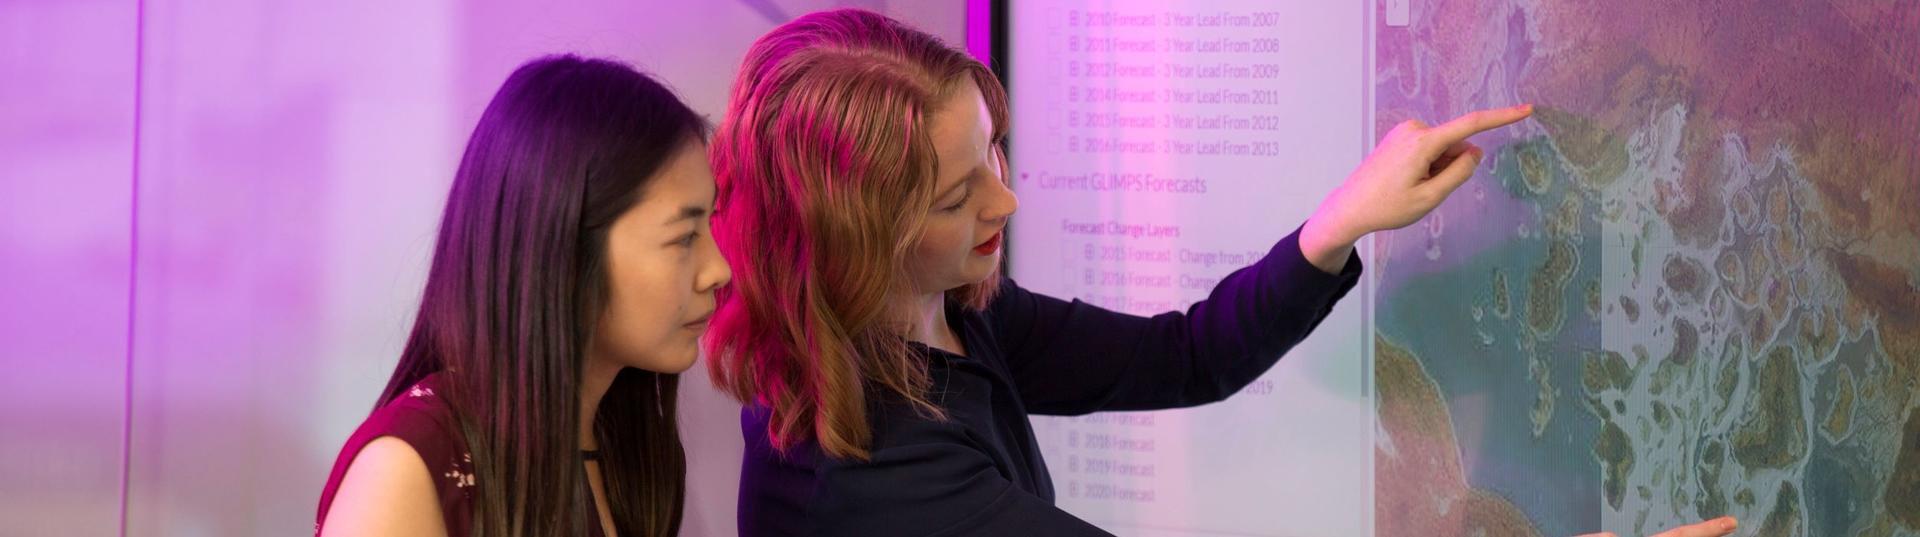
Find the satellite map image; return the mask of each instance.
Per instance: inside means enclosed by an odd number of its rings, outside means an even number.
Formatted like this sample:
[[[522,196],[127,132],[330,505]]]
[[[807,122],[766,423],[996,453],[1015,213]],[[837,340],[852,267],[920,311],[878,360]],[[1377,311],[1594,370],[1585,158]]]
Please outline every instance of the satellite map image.
[[[1920,8],[1908,1],[1444,0],[1412,3],[1403,25],[1382,20],[1373,30],[1374,131],[1382,133],[1407,118],[1438,122],[1477,109],[1533,102],[1534,118],[1474,139],[1487,152],[1478,175],[1422,223],[1377,237],[1374,252],[1375,522],[1377,535],[1567,536],[1603,530],[1634,536],[1729,513],[1741,518],[1740,536],[1920,536]]]

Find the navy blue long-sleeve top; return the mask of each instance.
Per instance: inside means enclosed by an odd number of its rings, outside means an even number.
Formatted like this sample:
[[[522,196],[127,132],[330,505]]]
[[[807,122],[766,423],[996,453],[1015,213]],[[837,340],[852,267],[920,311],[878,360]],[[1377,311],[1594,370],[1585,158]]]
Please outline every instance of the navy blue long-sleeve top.
[[[869,461],[827,457],[813,442],[801,442],[783,454],[772,447],[767,430],[768,408],[750,404],[741,412],[745,444],[738,512],[741,535],[914,536],[1035,535],[1058,536],[1109,535],[1056,507],[1051,479],[1027,415],[1076,415],[1099,411],[1183,408],[1219,401],[1254,381],[1308,335],[1357,282],[1362,263],[1353,254],[1339,274],[1328,274],[1308,262],[1299,248],[1297,230],[1277,243],[1263,259],[1222,279],[1206,299],[1181,312],[1139,317],[1030,292],[1007,279],[986,310],[975,312],[948,303],[946,318],[965,348],[966,357],[916,344],[929,361],[933,400],[945,410],[946,420],[929,419],[901,402],[882,397],[868,408],[873,431]]]

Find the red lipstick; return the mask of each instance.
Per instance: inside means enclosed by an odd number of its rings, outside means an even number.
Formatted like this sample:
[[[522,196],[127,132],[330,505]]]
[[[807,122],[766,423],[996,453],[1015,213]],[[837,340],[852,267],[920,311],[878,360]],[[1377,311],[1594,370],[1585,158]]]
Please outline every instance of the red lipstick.
[[[973,252],[977,255],[984,256],[988,256],[992,255],[998,251],[1001,244],[1003,232],[997,232],[985,242],[973,248]]]

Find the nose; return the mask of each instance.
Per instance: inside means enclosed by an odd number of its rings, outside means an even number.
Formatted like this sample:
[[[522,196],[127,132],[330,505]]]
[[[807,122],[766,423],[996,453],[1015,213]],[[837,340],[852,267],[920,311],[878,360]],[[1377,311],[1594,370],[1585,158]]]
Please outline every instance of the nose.
[[[994,181],[989,193],[990,198],[982,213],[982,219],[989,221],[1002,221],[1008,218],[1017,211],[1019,204],[1016,196],[1009,185],[1005,183],[1004,178],[1000,181]]]
[[[703,293],[709,292],[724,286],[731,281],[731,270],[723,255],[719,251],[716,243],[712,237],[712,233],[702,234],[701,245],[701,264],[696,280],[696,285],[699,291]]]

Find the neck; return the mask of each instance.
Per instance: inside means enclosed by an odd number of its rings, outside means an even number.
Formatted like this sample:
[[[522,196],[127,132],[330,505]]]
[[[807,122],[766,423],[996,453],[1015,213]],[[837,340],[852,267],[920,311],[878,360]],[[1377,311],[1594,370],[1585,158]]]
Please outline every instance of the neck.
[[[580,450],[595,450],[599,448],[594,425],[598,405],[622,367],[609,361],[588,357],[582,377],[580,389],[580,405],[579,440]]]
[[[908,296],[896,304],[895,311],[900,311],[907,328],[906,336],[908,340],[956,354],[962,354],[957,338],[947,323],[945,312],[945,292],[935,292]]]

